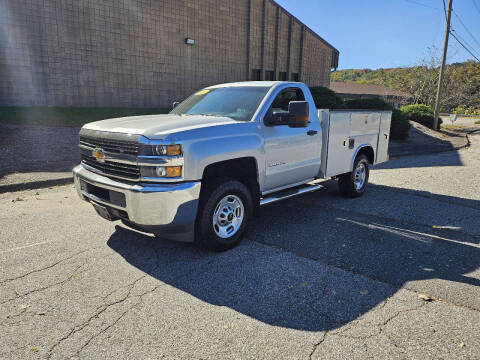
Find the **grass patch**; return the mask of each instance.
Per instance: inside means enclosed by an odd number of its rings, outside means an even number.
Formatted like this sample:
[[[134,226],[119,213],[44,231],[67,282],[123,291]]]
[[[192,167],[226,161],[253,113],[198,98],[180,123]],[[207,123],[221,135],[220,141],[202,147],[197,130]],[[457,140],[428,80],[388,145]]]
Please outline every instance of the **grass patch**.
[[[478,120],[477,121],[476,119],[475,124],[480,124],[480,119]]]
[[[465,128],[468,127],[463,125],[447,124],[441,124],[440,127],[441,130],[456,130]]]
[[[87,123],[104,119],[129,116],[159,114],[169,113],[169,109],[159,108],[103,108],[55,107],[0,107],[0,123],[5,123],[21,125],[67,126],[81,126]]]

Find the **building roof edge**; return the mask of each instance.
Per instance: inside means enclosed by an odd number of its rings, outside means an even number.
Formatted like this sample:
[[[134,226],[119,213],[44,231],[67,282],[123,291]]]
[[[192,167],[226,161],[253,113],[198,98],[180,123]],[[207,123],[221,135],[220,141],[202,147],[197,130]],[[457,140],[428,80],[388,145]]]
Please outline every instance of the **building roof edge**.
[[[303,26],[313,35],[320,40],[326,45],[331,48],[336,52],[339,54],[339,50],[334,47],[334,46],[324,39],[309,27],[297,17],[284,8],[283,6],[279,4],[274,0],[267,0],[269,1],[276,6],[283,10],[286,14],[294,19]]]

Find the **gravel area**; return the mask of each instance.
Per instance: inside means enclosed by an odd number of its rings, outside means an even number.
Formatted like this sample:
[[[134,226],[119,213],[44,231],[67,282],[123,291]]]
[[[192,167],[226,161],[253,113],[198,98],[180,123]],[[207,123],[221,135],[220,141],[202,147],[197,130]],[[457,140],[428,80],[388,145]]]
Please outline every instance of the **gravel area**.
[[[457,115],[457,120],[452,123],[450,120],[450,116],[441,116],[442,119],[444,124],[452,125],[469,126],[475,125],[475,122],[480,120],[480,116],[469,116]]]

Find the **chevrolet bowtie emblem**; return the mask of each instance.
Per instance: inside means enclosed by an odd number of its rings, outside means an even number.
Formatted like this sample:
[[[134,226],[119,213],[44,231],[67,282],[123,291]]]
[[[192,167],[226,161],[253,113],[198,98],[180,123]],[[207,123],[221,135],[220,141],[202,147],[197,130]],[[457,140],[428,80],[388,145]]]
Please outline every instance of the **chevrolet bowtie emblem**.
[[[102,149],[98,148],[97,148],[92,151],[92,155],[96,160],[100,162],[104,162],[105,156],[105,155]]]

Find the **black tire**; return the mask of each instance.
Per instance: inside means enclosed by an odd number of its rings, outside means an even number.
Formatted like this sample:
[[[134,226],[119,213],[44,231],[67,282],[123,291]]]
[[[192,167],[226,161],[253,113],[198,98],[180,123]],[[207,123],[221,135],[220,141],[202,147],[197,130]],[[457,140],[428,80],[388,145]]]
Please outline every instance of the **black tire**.
[[[338,179],[338,185],[340,193],[345,197],[354,198],[362,196],[366,190],[369,178],[369,163],[368,159],[366,155],[359,155],[355,160],[352,172],[340,175]],[[361,167],[363,166],[365,170],[365,178],[364,182],[362,186],[358,188],[355,181],[355,175],[357,168]]]
[[[195,241],[201,246],[214,251],[224,251],[233,248],[241,242],[244,231],[251,216],[253,207],[252,197],[247,187],[241,182],[231,179],[223,179],[210,184],[207,183],[202,190],[196,223]],[[243,219],[232,236],[227,238],[220,237],[217,232],[219,228],[214,222],[214,214],[217,209],[224,199],[229,197],[230,195],[235,202],[241,201],[243,208]],[[234,213],[235,219],[239,218]],[[227,228],[227,225],[221,229]]]

